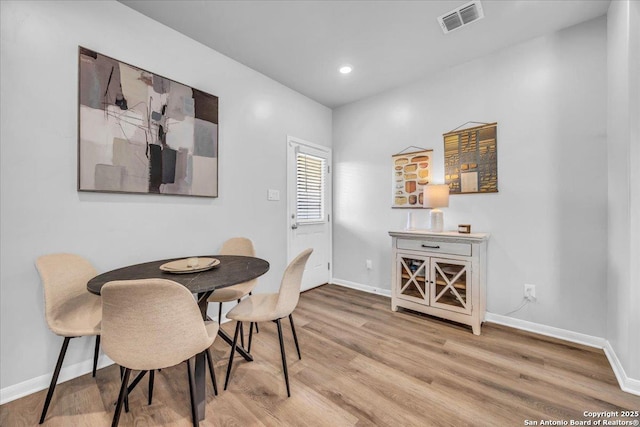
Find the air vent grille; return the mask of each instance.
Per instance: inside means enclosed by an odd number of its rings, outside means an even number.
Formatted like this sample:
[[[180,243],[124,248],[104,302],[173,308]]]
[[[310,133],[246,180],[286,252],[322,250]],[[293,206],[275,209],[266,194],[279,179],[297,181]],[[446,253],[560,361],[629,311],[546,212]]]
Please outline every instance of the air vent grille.
[[[475,3],[468,6],[460,9],[460,15],[464,24],[467,24],[478,19],[478,14],[476,5]]]
[[[448,31],[450,31],[461,26],[462,22],[458,13],[454,13],[448,15],[443,18],[444,25],[445,25]]]
[[[437,18],[445,34],[484,17],[483,10],[480,1],[472,1],[461,6]]]

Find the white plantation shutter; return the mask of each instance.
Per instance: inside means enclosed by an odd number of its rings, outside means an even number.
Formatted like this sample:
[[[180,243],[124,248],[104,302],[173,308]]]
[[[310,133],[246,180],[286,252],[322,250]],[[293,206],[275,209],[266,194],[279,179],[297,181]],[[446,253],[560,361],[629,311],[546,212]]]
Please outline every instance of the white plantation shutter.
[[[326,163],[325,159],[306,154],[297,153],[296,158],[296,213],[298,222],[311,222],[324,220],[324,215],[325,205],[324,194]]]

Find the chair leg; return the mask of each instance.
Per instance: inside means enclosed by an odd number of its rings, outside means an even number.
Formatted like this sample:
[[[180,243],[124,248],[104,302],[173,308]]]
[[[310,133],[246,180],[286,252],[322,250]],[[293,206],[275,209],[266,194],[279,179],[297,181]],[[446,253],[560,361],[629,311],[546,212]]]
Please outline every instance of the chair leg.
[[[256,333],[259,333],[258,324],[256,321],[255,324]],[[252,292],[249,292],[250,297],[252,294]],[[251,330],[250,333],[251,335]]]
[[[280,319],[276,320],[277,325],[282,359],[283,369],[284,374],[288,397],[290,397],[290,391],[288,375],[287,367],[285,350],[282,332],[282,327]]]
[[[65,337],[62,345],[61,349],[53,375],[46,398],[45,402],[40,419],[39,424],[43,423],[49,406],[51,401],[52,396],[56,386],[57,381],[60,371],[71,337]]]
[[[218,318],[218,323],[221,324],[222,324],[222,302],[219,303]]]
[[[187,364],[188,376],[190,397],[191,407],[191,411],[193,426],[198,427],[199,424],[195,400],[195,381],[193,372],[191,366],[191,362],[188,358],[186,362]]]
[[[233,342],[231,348],[227,371],[225,381],[224,390],[227,390],[227,388],[230,376],[230,372],[231,372],[234,355],[237,344],[239,331],[241,322],[237,322],[236,325]]]
[[[101,335],[96,335],[95,344],[94,355],[93,368],[92,373],[92,377],[96,377],[97,364],[99,352],[100,342]]]
[[[250,325],[250,330],[249,335],[247,352],[250,353],[251,349],[252,339],[253,329],[254,323],[256,326],[256,330],[257,328],[257,323],[255,322],[251,322]]]
[[[148,405],[152,405],[153,390],[154,384],[155,370],[150,370],[149,373],[149,388]]]
[[[112,423],[112,427],[116,427],[118,425],[120,416],[121,415],[122,407],[127,395],[127,389],[131,370],[127,368],[124,371],[122,378],[122,382],[117,403]]]
[[[244,337],[244,333],[243,324],[241,321],[240,332],[240,337],[241,347],[245,348]],[[238,305],[241,301],[241,299],[237,299],[237,300]]]
[[[128,394],[128,389],[125,393],[124,402],[125,408],[125,412],[129,413]],[[120,366],[120,373],[121,379],[123,379],[126,372],[126,370],[124,367]]]
[[[301,354],[297,337],[292,316],[292,314],[289,314],[289,318],[292,330],[294,340],[298,355],[300,360],[301,360]]]
[[[206,356],[208,363],[209,370],[213,385],[214,393],[214,395],[218,396],[217,383],[212,356],[210,349],[209,347],[206,351]]]

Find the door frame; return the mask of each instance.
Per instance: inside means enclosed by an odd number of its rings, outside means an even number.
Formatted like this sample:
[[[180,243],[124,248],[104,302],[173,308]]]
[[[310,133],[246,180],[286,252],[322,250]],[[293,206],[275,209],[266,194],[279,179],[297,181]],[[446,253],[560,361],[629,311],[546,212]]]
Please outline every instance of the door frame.
[[[327,283],[331,283],[333,276],[333,253],[332,249],[333,239],[333,205],[332,200],[333,196],[332,177],[333,168],[332,163],[332,149],[329,147],[310,142],[287,134],[287,189],[286,202],[287,208],[286,221],[287,243],[287,265],[297,254],[292,254],[293,238],[293,233],[291,233],[292,215],[295,214],[292,204],[291,198],[295,189],[295,181],[294,183],[296,162],[295,155],[297,146],[305,146],[326,153],[328,169],[325,182],[328,193],[328,196],[325,201],[325,212],[328,216],[328,246],[328,256],[329,260],[328,279]]]

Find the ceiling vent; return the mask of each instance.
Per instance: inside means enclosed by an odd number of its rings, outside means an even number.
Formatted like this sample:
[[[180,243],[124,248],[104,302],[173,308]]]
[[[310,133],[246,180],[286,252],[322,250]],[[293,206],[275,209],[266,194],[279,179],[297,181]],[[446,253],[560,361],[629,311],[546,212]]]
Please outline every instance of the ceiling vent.
[[[461,6],[437,18],[438,21],[442,29],[445,34],[462,27],[470,23],[478,20],[484,17],[482,6],[480,1],[472,1]]]

